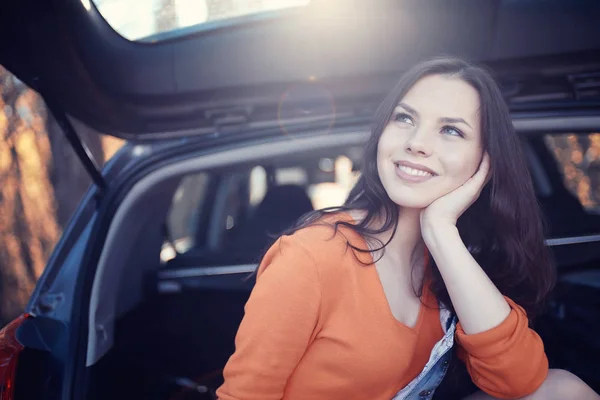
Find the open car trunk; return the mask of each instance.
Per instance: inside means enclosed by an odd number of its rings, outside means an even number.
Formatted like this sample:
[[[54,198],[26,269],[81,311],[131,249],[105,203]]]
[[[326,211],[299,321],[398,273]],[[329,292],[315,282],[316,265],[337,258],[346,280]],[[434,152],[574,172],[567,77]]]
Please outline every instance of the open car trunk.
[[[234,337],[243,316],[243,307],[250,293],[251,285],[243,282],[248,273],[211,278],[212,282],[185,289],[181,293],[158,293],[120,321],[116,328],[115,347],[94,367],[92,390],[93,398],[105,398],[126,399],[135,396],[148,399],[170,399],[177,393],[189,392],[185,398],[208,399],[212,397],[178,387],[174,380],[177,376],[191,378],[199,385],[205,385],[214,390],[222,383],[222,370],[227,360],[234,350]],[[600,257],[587,264],[572,266],[582,271],[562,274],[548,311],[536,320],[535,329],[543,338],[551,367],[567,369],[580,377],[596,391],[600,391],[600,382],[594,365],[600,354],[600,344],[596,333],[600,326]],[[456,373],[461,379],[443,385],[437,395],[441,399],[459,398],[475,388],[464,370]],[[444,389],[451,390],[452,395],[444,394]]]
[[[214,288],[192,289],[181,293],[157,295],[120,321],[116,329],[115,348],[94,367],[92,398],[101,399],[105,398],[126,399],[134,397],[160,400],[172,398],[208,399],[212,397],[178,387],[173,379],[177,377],[189,377],[200,385],[205,385],[214,390],[222,383],[222,370],[228,358],[234,352],[234,339],[237,328],[243,316],[243,306],[250,293],[250,285],[239,285],[238,289]],[[544,340],[551,367],[567,369],[580,377],[596,391],[600,391],[600,383],[595,367],[596,360],[600,357],[600,344],[596,333],[600,326],[600,257],[593,264],[582,266],[592,269],[584,272],[567,274],[559,282],[549,311],[537,320],[535,328]],[[435,398],[448,399],[460,398],[475,389],[463,367],[461,371],[456,371],[456,378],[443,383]],[[227,279],[242,281],[246,277],[240,274]]]
[[[90,398],[204,399],[215,398],[209,393],[201,393],[181,386],[193,383],[214,391],[222,382],[222,370],[233,351],[235,334],[244,313],[244,307],[254,283],[253,269],[269,241],[257,243],[250,233],[240,239],[249,246],[231,247],[231,240],[225,240],[220,251],[205,252],[197,242],[153,269],[146,275],[144,301],[117,320],[113,347],[90,368]],[[528,157],[530,165],[540,164],[545,172],[534,175],[539,198],[548,222],[548,242],[557,264],[560,279],[545,313],[535,321],[535,329],[542,336],[552,368],[562,368],[573,372],[599,392],[600,381],[593,365],[600,355],[600,342],[596,333],[600,325],[600,216],[583,208],[578,198],[565,187],[560,167],[547,144],[548,134],[537,132],[524,137],[523,144],[531,150]],[[293,165],[305,167],[328,155],[351,154],[352,147],[343,148],[345,138],[342,133],[337,144],[321,151],[317,157],[297,152],[276,159],[266,155],[255,163],[276,169],[283,158],[286,169]],[[447,399],[460,398],[476,390],[463,366],[458,365],[438,390],[436,398]],[[254,164],[239,164],[226,168],[228,177],[246,173]],[[204,200],[201,205],[210,214],[219,210],[211,208],[219,199]],[[263,153],[258,142],[252,153]],[[232,191],[242,190],[243,184],[239,182]],[[207,175],[220,176],[218,172],[204,171]],[[544,189],[540,180],[547,180],[548,188]],[[219,192],[217,186],[208,186],[212,191]]]
[[[9,3],[0,16],[0,63],[44,96],[46,101],[99,132],[134,140],[154,140],[172,137],[242,131],[247,134],[258,129],[279,128],[283,120],[287,129],[305,129],[309,123],[328,123],[334,113],[337,125],[371,116],[373,109],[394,84],[400,73],[418,61],[441,54],[451,54],[489,65],[496,71],[508,100],[516,110],[535,109],[533,102],[555,101],[554,111],[563,111],[575,103],[597,106],[598,97],[596,81],[600,63],[600,36],[595,34],[600,10],[600,3],[593,0],[538,0],[530,1],[508,0],[377,0],[366,3],[360,0],[316,0],[301,8],[259,21],[249,18],[205,28],[201,26],[140,42],[125,40],[104,19],[91,0],[23,0]],[[296,86],[312,83],[316,89],[288,91]]]

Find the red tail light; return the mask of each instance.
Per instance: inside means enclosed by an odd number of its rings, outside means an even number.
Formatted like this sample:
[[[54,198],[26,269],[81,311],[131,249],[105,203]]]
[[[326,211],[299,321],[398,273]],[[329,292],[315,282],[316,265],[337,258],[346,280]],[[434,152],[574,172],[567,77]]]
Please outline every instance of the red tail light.
[[[14,400],[14,388],[18,355],[24,348],[22,344],[17,340],[16,335],[17,329],[26,319],[32,317],[28,314],[24,314],[15,319],[0,330],[0,400]]]

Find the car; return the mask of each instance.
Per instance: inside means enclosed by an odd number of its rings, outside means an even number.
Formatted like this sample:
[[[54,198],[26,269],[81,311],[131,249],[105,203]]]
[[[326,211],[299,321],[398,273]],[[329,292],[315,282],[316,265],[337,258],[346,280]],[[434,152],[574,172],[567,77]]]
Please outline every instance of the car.
[[[557,264],[559,281],[546,311],[535,321],[552,367],[569,369],[600,392],[595,362],[600,356],[600,234],[598,158],[600,122],[600,35],[595,34],[600,13],[600,3],[590,0],[440,0],[314,1],[306,6],[156,34],[143,40],[127,40],[113,29],[93,2],[76,0],[21,0],[4,5],[0,20],[0,63],[41,94],[94,181],[62,235],[23,314],[3,328],[1,335],[0,399],[126,399],[212,398],[222,380],[221,371],[234,349],[233,340],[253,283],[252,271],[275,236],[312,208],[342,203],[360,168],[361,153],[375,108],[405,69],[419,60],[444,53],[465,57],[489,67],[499,80],[524,147],[536,192],[547,220],[547,240]],[[128,141],[101,171],[89,155],[72,121]]]

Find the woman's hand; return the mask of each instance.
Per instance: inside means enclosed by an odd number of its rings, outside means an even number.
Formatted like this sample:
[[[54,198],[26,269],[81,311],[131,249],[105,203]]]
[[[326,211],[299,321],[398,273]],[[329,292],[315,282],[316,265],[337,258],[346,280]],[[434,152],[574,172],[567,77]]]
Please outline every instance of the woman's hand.
[[[510,313],[511,307],[486,273],[473,257],[460,236],[456,224],[458,219],[478,198],[489,177],[490,165],[489,156],[485,154],[476,173],[460,187],[436,200],[420,212],[421,233],[429,252],[434,260],[443,280],[464,332],[469,335],[487,331],[501,324]]]
[[[473,176],[462,185],[453,191],[441,197],[433,202],[426,208],[422,210],[420,218],[422,233],[425,240],[426,233],[439,227],[451,227],[455,226],[458,219],[477,199],[488,180],[490,168],[489,154],[485,153],[477,171]]]

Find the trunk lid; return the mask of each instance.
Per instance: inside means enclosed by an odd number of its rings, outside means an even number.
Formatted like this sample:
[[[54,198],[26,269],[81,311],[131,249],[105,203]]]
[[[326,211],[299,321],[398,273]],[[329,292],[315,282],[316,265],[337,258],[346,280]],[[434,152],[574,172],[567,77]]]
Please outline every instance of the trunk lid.
[[[369,120],[376,106],[403,71],[418,60],[441,54],[454,54],[489,65],[496,72],[515,113],[576,109],[591,112],[599,108],[600,36],[594,33],[600,14],[600,2],[589,0],[462,0],[400,1],[314,0],[303,7],[212,22],[131,41],[119,35],[103,17],[96,5],[86,0],[23,0],[10,4],[0,17],[0,62],[55,105],[53,110],[77,119],[100,132],[131,140],[156,140],[174,137],[269,129],[276,135],[300,127],[323,127]]]

